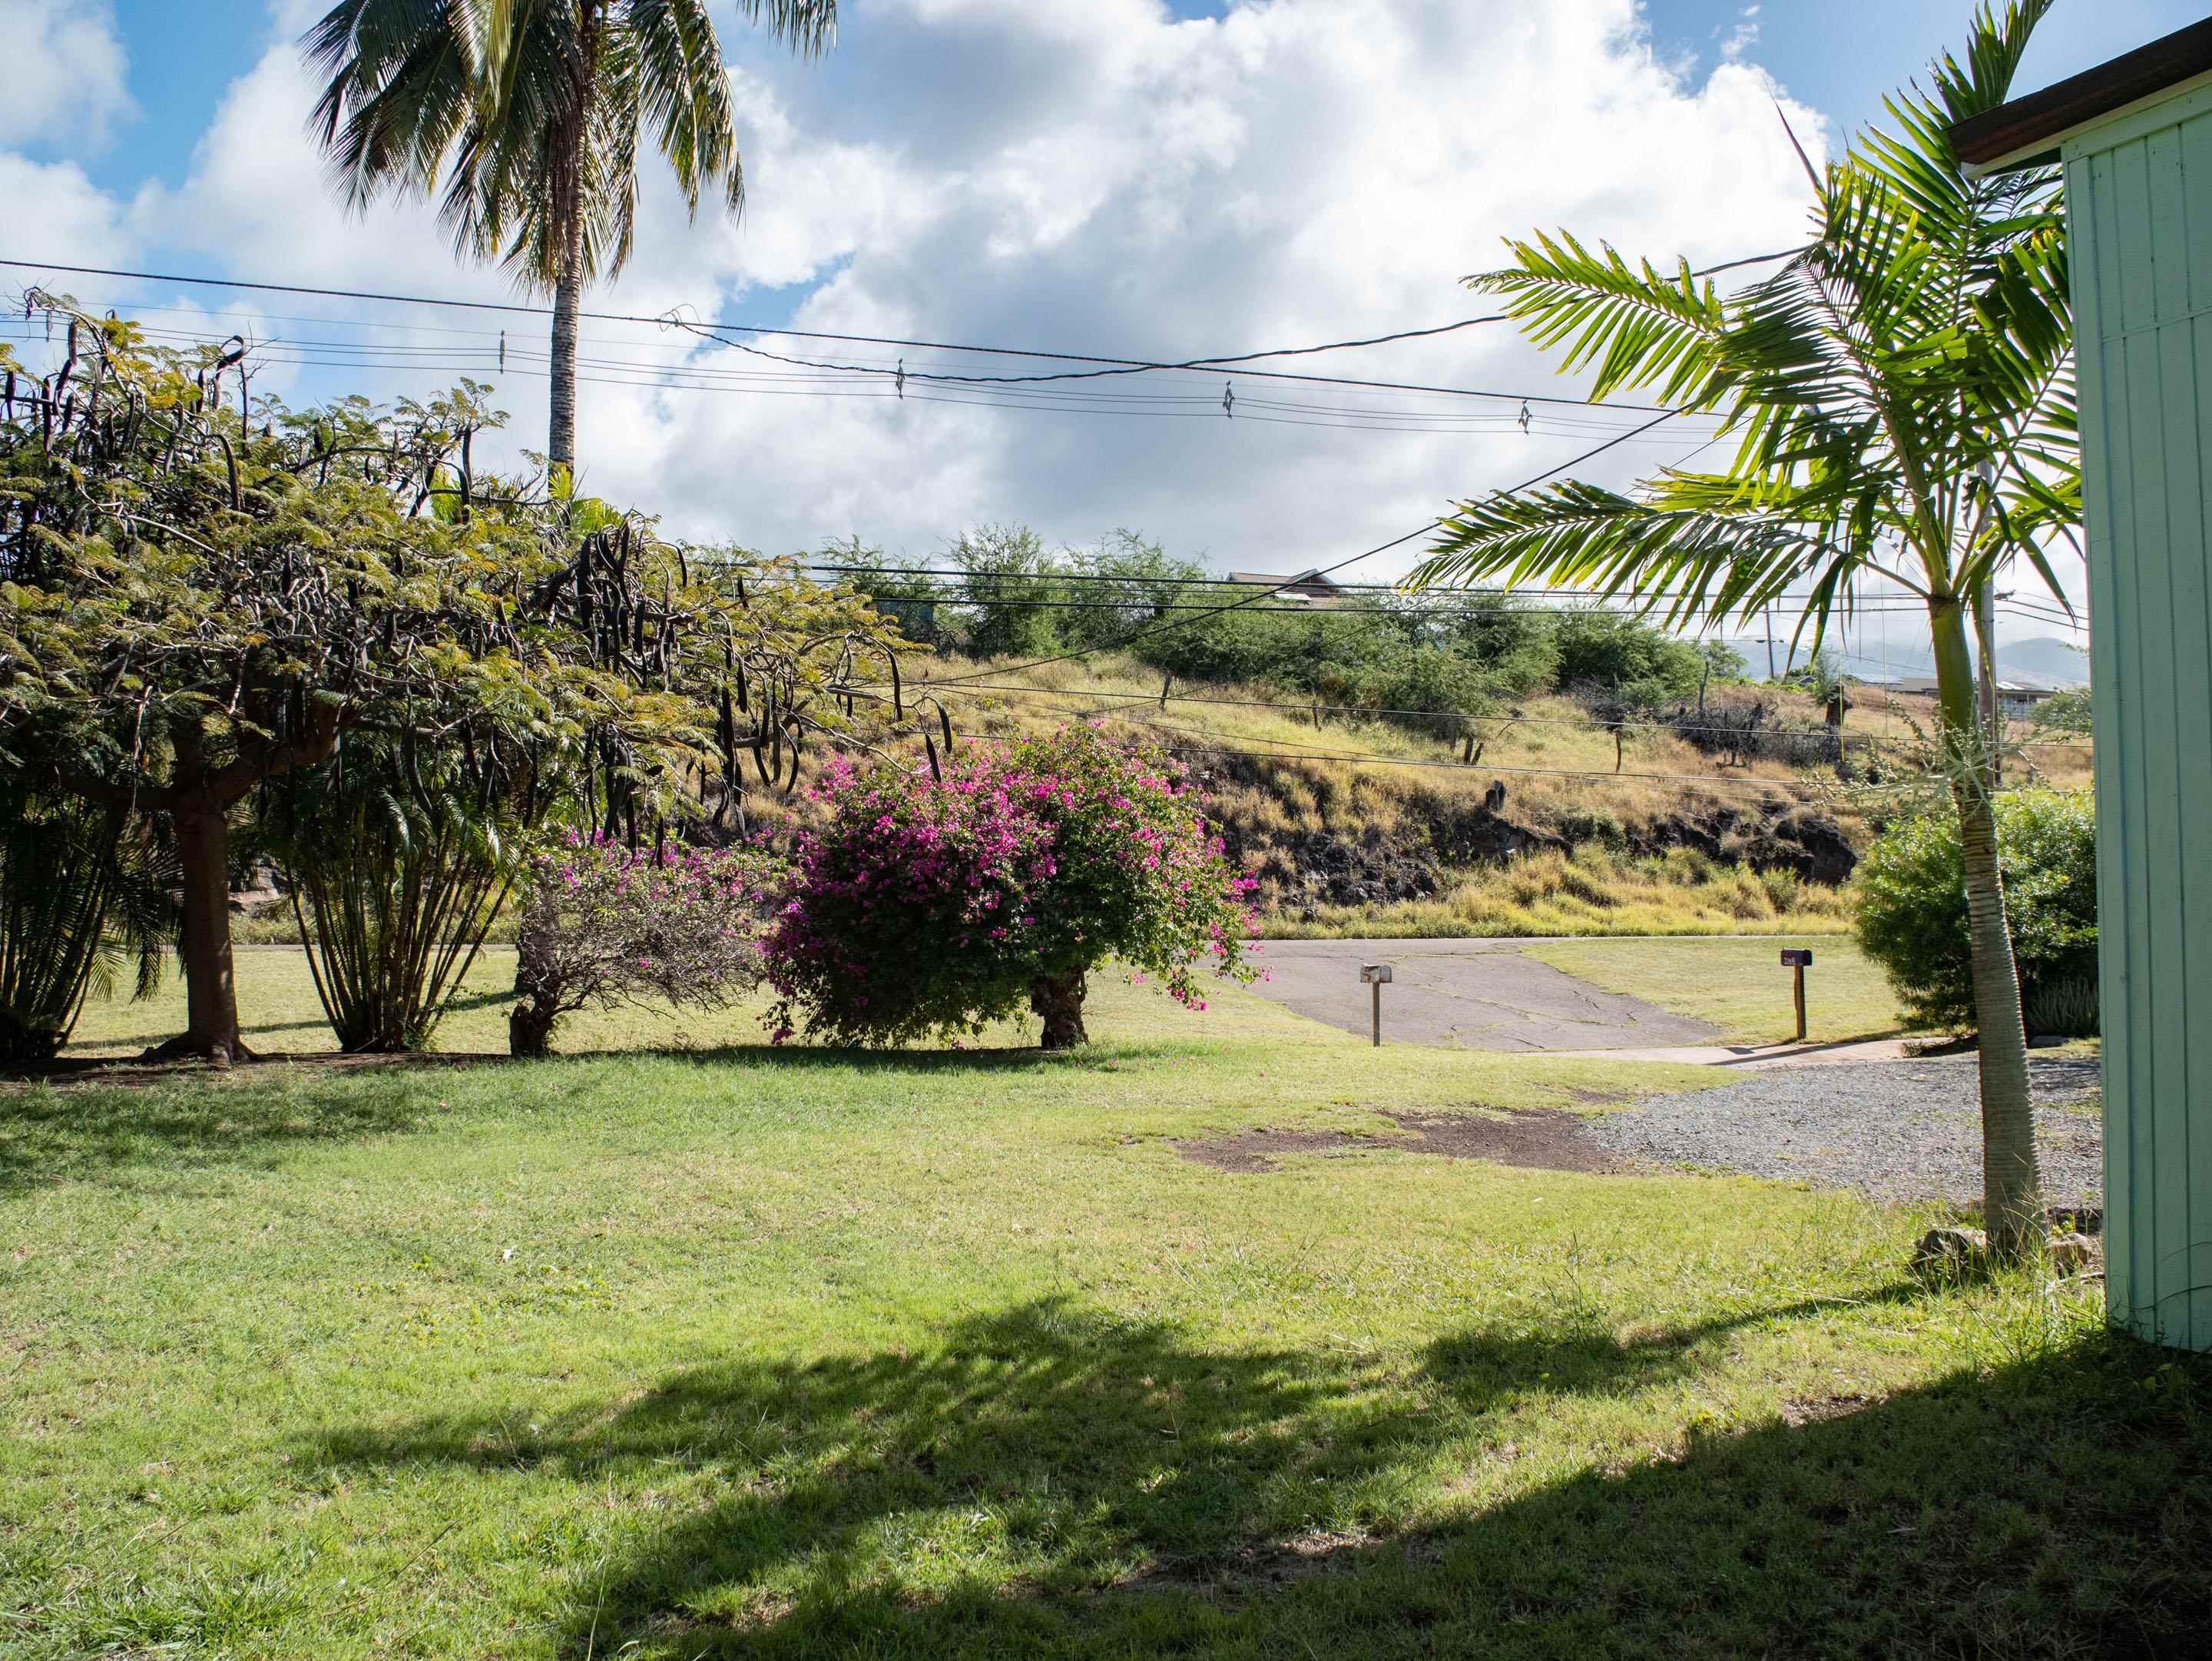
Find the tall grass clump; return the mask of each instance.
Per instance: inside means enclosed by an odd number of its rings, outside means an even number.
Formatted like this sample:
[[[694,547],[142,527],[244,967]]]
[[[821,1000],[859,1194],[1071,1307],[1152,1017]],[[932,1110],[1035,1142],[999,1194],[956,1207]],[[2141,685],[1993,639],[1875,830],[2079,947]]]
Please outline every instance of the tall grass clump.
[[[1435,897],[1374,907],[1328,905],[1269,916],[1261,932],[1275,938],[1320,937],[1350,933],[1389,937],[1501,937],[1745,934],[1838,934],[1850,928],[1848,905],[1837,891],[1786,872],[1759,872],[1682,847],[1646,857],[1625,854],[1588,842],[1565,851],[1545,850],[1470,872]]]

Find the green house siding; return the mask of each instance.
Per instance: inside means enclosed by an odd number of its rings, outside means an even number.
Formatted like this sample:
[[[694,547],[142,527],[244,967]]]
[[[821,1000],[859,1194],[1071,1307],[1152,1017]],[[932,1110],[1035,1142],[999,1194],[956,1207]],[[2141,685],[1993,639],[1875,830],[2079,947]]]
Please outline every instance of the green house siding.
[[[2208,521],[2212,521],[2212,89],[2200,89],[2087,128],[2063,145],[2081,386],[2094,652],[2104,1024],[2107,1294],[2113,1317],[2142,1335],[2194,1349],[2212,1349],[2212,573],[2208,573]]]

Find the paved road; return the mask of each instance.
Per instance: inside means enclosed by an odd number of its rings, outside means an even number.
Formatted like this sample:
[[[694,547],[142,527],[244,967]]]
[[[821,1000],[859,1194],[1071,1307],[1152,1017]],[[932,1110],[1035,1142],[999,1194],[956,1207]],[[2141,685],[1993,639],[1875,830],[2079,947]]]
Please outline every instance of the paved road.
[[[1395,981],[1382,989],[1384,1040],[1504,1051],[1620,1050],[1711,1043],[1717,1029],[1634,998],[1604,991],[1522,953],[1516,942],[1494,940],[1268,940],[1257,959],[1272,975],[1251,989],[1304,1015],[1364,1035],[1370,1030],[1370,991],[1358,977],[1363,963],[1391,963]]]

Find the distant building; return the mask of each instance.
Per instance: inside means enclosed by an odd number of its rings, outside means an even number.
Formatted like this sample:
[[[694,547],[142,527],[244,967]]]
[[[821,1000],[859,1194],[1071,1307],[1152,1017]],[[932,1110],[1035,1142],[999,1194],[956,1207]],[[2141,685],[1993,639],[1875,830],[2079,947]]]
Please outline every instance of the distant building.
[[[2025,717],[2039,705],[2064,689],[2039,677],[2024,676],[1999,678],[1997,684],[2000,709],[2008,717]],[[1938,683],[1931,677],[1906,677],[1874,683],[1894,693],[1936,695]]]
[[[1294,575],[1231,571],[1228,575],[1229,581],[1277,591],[1269,598],[1275,602],[1328,606],[1340,603],[1346,597],[1340,587],[1316,568]]]

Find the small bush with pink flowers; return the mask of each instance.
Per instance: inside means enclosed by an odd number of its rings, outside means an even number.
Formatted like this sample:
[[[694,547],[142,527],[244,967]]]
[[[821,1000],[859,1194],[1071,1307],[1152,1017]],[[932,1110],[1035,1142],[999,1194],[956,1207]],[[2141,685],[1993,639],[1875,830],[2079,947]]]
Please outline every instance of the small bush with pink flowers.
[[[1199,964],[1237,980],[1255,977],[1242,957],[1250,882],[1231,865],[1180,765],[1154,751],[1123,747],[1089,726],[1071,726],[1049,737],[1004,745],[969,740],[960,745],[937,781],[927,770],[886,764],[863,773],[834,764],[815,788],[829,809],[827,824],[804,840],[794,891],[764,945],[769,981],[781,998],[771,1018],[780,1040],[799,1028],[836,1041],[878,1043],[972,1032],[1025,1005],[1043,1019],[1043,1047],[1058,1050],[1085,1042],[1081,1009],[1088,973],[1109,958],[1157,978],[1168,995],[1202,1010]]]
[[[759,984],[764,970],[759,943],[791,871],[787,861],[763,847],[629,849],[617,842],[571,834],[564,844],[537,856],[518,930],[517,1004],[509,1013],[510,1050],[516,1055],[543,1055],[562,1016],[589,1006],[607,1009],[653,998],[692,1007],[720,1008]]]

